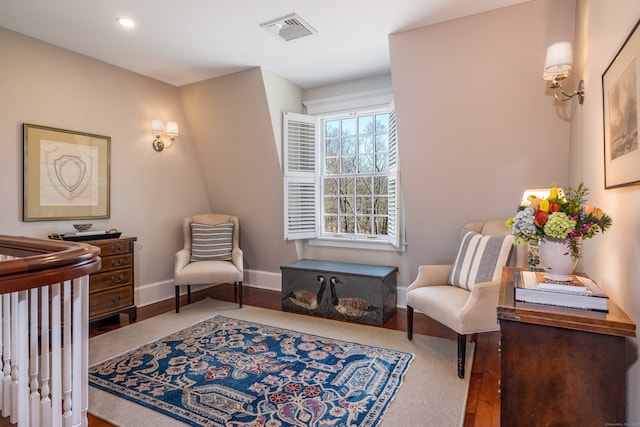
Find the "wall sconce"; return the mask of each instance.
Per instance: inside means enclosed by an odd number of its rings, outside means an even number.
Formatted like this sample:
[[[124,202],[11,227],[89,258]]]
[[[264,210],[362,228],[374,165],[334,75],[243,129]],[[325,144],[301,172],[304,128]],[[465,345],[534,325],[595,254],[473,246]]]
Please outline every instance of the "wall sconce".
[[[160,135],[163,133],[164,129],[163,121],[159,119],[152,119],[151,126],[151,131],[155,134],[155,138],[152,145],[155,151],[161,152],[164,148],[168,148],[172,147],[176,137],[179,135],[178,125],[177,122],[167,122],[167,125],[165,133],[169,138],[171,142],[169,145],[165,145],[164,141],[162,140]]]
[[[584,81],[580,80],[579,85],[577,90],[570,94],[566,93],[562,86],[562,80],[566,78],[572,68],[572,51],[570,42],[560,42],[552,44],[548,47],[544,69],[543,79],[551,82],[550,87],[554,92],[555,99],[561,101],[567,101],[578,95],[580,104],[583,104],[585,93]],[[558,93],[559,88],[560,96]]]

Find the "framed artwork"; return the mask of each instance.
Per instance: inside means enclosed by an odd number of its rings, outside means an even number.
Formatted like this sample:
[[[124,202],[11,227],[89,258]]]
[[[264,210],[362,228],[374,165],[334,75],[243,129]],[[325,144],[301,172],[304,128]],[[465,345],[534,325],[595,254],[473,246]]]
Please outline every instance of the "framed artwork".
[[[110,217],[110,137],[24,123],[23,128],[23,221],[67,220],[76,219],[101,219]]]
[[[640,184],[640,150],[638,136],[639,111],[638,105],[640,82],[640,64],[638,64],[638,55],[640,51],[640,32],[638,28],[640,21],[638,21],[619,51],[602,75],[604,132],[605,189]]]

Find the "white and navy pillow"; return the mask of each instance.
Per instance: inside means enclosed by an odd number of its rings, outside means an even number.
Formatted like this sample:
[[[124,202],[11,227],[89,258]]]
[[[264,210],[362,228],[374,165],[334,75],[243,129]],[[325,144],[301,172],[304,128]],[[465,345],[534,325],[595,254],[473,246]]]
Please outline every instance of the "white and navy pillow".
[[[233,260],[231,255],[232,249],[233,229],[234,225],[232,222],[212,225],[193,222],[191,225],[192,238],[191,247],[191,261],[222,260],[229,261]]]
[[[501,277],[503,267],[507,265],[513,244],[514,236],[510,234],[502,235],[483,235],[473,231],[465,230],[459,250],[449,278],[449,284],[471,290],[476,283],[499,281]]]

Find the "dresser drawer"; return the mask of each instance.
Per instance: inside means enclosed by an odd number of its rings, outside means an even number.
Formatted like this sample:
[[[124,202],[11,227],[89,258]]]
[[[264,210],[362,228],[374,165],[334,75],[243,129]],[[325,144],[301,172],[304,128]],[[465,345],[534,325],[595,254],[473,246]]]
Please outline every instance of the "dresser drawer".
[[[105,256],[101,256],[102,266],[100,272],[103,272],[115,269],[128,268],[133,266],[133,254],[121,254],[123,255]]]
[[[132,285],[133,282],[132,271],[129,267],[124,269],[114,270],[102,273],[97,273],[90,276],[90,298],[93,298],[93,293],[101,291],[106,289],[128,285]]]
[[[98,246],[101,250],[100,257],[107,257],[111,255],[115,255],[128,253],[132,253],[131,246],[132,242],[122,239],[110,239],[104,242],[98,241],[94,241],[90,243],[94,246]]]
[[[120,237],[120,238],[96,240],[86,242],[101,249],[101,270],[90,275],[89,316],[91,322],[122,313],[128,314],[130,322],[136,320],[136,307],[134,303],[134,280],[135,274],[134,247],[135,237]]]
[[[89,308],[92,316],[99,316],[106,313],[116,312],[131,307],[133,304],[133,290],[130,285],[91,294],[89,301]]]

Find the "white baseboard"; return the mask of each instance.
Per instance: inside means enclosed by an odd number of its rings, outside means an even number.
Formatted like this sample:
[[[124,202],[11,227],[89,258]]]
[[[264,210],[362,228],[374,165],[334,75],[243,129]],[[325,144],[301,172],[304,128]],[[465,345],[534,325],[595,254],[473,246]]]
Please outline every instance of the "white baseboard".
[[[143,306],[174,298],[175,294],[174,281],[172,280],[152,283],[135,287],[135,300],[137,306]],[[270,272],[251,270],[245,270],[243,286],[280,292],[281,290],[281,274]],[[406,288],[397,288],[397,307],[402,308],[406,308]],[[205,285],[193,285],[191,291],[196,291],[208,287]],[[186,287],[181,293],[186,293]]]

